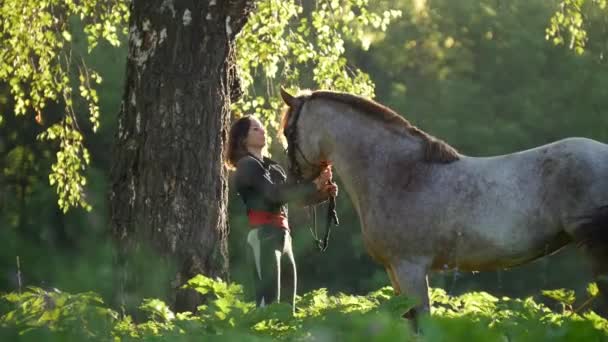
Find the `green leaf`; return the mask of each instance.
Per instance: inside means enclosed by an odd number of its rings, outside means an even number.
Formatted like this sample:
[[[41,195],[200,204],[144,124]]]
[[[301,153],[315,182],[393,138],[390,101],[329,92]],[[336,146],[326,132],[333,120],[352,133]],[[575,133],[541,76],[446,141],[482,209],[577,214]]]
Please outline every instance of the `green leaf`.
[[[551,298],[559,302],[567,305],[571,305],[574,303],[575,299],[575,293],[573,290],[561,289],[557,289],[555,290],[543,290],[542,293],[545,297]]]
[[[597,283],[593,282],[593,283],[588,284],[587,289],[586,288],[588,294],[592,297],[595,297],[599,295],[599,289]]]
[[[63,38],[67,41],[70,42],[72,38],[71,34],[67,31],[63,31],[62,34]]]

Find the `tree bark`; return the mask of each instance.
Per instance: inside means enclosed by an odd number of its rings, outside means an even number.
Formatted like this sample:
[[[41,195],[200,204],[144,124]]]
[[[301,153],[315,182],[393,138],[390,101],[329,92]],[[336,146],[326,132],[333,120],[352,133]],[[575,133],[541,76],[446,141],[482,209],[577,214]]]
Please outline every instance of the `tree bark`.
[[[234,38],[245,22],[254,0],[209,1],[189,0],[133,0],[131,6],[126,84],[118,125],[111,176],[112,186],[110,196],[112,231],[120,249],[119,258],[122,271],[120,296],[122,304],[131,308],[144,296],[161,295],[179,311],[195,311],[202,298],[192,293],[177,289],[198,273],[226,279],[228,275],[227,224],[227,173],[222,160],[229,122],[229,105],[240,93],[235,67]],[[171,279],[158,279],[166,270]]]

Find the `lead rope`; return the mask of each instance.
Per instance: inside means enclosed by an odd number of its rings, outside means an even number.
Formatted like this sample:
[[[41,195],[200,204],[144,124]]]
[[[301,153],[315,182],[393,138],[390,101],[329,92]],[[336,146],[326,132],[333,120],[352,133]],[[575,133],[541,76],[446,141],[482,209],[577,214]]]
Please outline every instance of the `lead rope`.
[[[333,195],[329,200],[328,210],[327,217],[325,235],[321,245],[318,245],[320,251],[324,252],[328,246],[332,222],[335,226],[339,226],[339,221],[337,216],[336,207],[336,203],[335,198]]]
[[[331,225],[339,226],[339,221],[336,210],[336,200],[333,196],[329,199],[327,215],[326,227],[323,239],[320,239],[318,234],[317,227],[317,219],[316,206],[311,206],[313,224],[309,229],[313,238],[316,243],[317,247],[321,252],[325,252],[327,250],[331,233]]]

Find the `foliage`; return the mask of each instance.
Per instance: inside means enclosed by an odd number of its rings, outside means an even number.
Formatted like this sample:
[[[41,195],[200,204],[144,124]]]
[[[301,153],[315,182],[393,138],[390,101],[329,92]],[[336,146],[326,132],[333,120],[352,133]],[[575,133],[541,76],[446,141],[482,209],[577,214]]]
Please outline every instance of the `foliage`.
[[[591,13],[595,11],[604,12],[603,15],[608,14],[606,0],[562,0],[559,5],[559,10],[554,13],[546,30],[546,38],[552,40],[555,45],[563,45],[567,43],[568,48],[580,55],[584,53],[588,40],[588,32],[586,26],[586,17]]]
[[[83,172],[89,161],[88,150],[84,145],[74,106],[74,89],[87,105],[92,128],[95,132],[99,126],[99,98],[95,88],[102,80],[99,74],[87,67],[82,56],[78,55],[72,47],[72,39],[76,22],[84,24],[83,29],[87,37],[89,52],[103,39],[114,46],[120,45],[119,32],[123,31],[128,17],[127,3],[120,0],[89,0],[83,1],[61,0],[5,0],[0,5],[0,16],[2,22],[0,32],[0,80],[9,84],[14,103],[13,111],[17,116],[35,113],[35,119],[40,125],[44,125],[43,111],[48,103],[63,103],[64,113],[59,122],[50,125],[40,139],[60,142],[57,157],[49,176],[50,184],[56,186],[59,207],[65,212],[71,207],[78,206],[90,209],[83,195],[84,177]],[[6,114],[0,112],[0,118]]]
[[[314,9],[305,10],[302,2],[293,0],[263,0],[258,2],[256,10],[251,16],[237,39],[237,53],[239,73],[245,94],[233,107],[237,112],[255,114],[269,127],[278,128],[278,112],[282,105],[282,101],[276,91],[279,84],[297,89],[307,87],[329,89],[351,92],[370,97],[374,97],[374,84],[366,73],[347,63],[345,46],[349,41],[368,49],[372,41],[381,33],[385,31],[392,20],[401,16],[401,12],[397,10],[375,11],[368,0],[314,0]],[[265,90],[266,97],[255,93],[260,89]]]
[[[471,292],[453,298],[440,288],[431,289],[431,297],[434,304],[431,317],[422,318],[422,336],[415,336],[409,326],[399,317],[413,306],[414,302],[405,297],[393,296],[391,288],[385,287],[361,297],[341,293],[331,297],[324,288],[298,296],[296,313],[292,313],[290,306],[285,304],[273,304],[260,309],[243,299],[241,286],[234,284],[228,284],[199,275],[189,281],[186,286],[211,297],[210,305],[199,308],[198,314],[186,313],[175,314],[159,299],[146,299],[140,308],[148,315],[148,320],[136,324],[129,315],[120,317],[116,312],[103,306],[103,302],[93,293],[71,295],[56,290],[48,291],[38,288],[29,288],[23,293],[10,293],[2,296],[2,315],[0,322],[5,331],[17,332],[22,339],[45,337],[52,340],[66,337],[121,341],[139,340],[178,341],[201,340],[207,337],[222,341],[252,340],[257,341],[283,340],[380,341],[409,340],[465,340],[476,341],[499,340],[539,340],[604,339],[608,337],[608,321],[589,310],[581,314],[569,311],[558,313],[531,298],[522,299],[498,298],[483,292]]]
[[[3,312],[0,322],[3,326],[11,326],[18,330],[23,335],[34,331],[35,336],[45,332],[56,332],[63,336],[97,337],[102,338],[110,337],[112,325],[119,316],[116,312],[103,306],[103,301],[96,293],[68,294],[55,289],[49,291],[36,287],[30,287],[22,293],[10,293],[2,296],[3,301],[11,305],[8,312]]]
[[[88,0],[84,1],[56,0],[36,1],[6,0],[0,7],[1,28],[0,39],[8,44],[0,45],[0,80],[10,84],[10,91],[15,100],[14,113],[20,115],[33,112],[38,123],[44,126],[43,109],[50,103],[63,103],[65,112],[59,122],[50,125],[40,139],[60,142],[57,157],[49,176],[50,185],[56,187],[59,207],[65,212],[75,205],[91,210],[84,196],[85,177],[84,173],[89,162],[89,156],[74,108],[74,92],[87,104],[92,130],[96,132],[100,123],[99,97],[96,88],[103,81],[99,74],[85,64],[85,59],[72,44],[74,32],[81,25],[87,40],[89,53],[103,40],[114,46],[119,46],[121,35],[125,35],[128,18],[128,2],[123,0]],[[386,11],[380,15],[369,9],[369,0],[319,0],[315,2],[316,9],[305,18],[302,6],[293,1],[273,0],[257,0],[257,9],[238,39],[238,62],[244,88],[252,88],[256,73],[260,70],[270,89],[273,80],[282,82],[282,76],[292,84],[301,83],[306,65],[312,65],[313,80],[317,86],[355,92],[373,96],[373,84],[366,74],[347,65],[344,46],[346,38],[360,43],[368,47],[375,30],[385,30],[391,19],[399,17],[400,11]],[[280,102],[276,96],[267,100],[248,91],[235,107],[244,112],[253,110],[274,127],[278,126],[277,114]],[[276,76],[280,67],[282,71],[281,77]]]

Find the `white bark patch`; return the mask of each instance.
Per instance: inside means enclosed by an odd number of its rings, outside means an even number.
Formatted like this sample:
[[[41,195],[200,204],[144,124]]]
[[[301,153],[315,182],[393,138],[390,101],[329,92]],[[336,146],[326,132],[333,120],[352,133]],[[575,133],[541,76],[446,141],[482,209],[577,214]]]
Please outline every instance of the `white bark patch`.
[[[161,31],[159,41],[159,45],[162,44],[167,37],[167,32],[166,28],[163,28]]]
[[[136,25],[134,23],[134,25],[130,27],[129,34],[129,39],[132,43],[132,47],[133,46],[139,49],[141,46],[142,41],[141,36],[138,30]]]
[[[182,111],[180,103],[181,98],[182,100],[183,95],[182,91],[178,88],[175,89],[174,97],[175,101],[174,106],[174,114],[178,115],[177,116],[181,115]]]
[[[174,17],[175,19],[176,12],[174,7],[173,0],[164,0],[162,4],[161,3],[160,12],[162,13],[167,9],[171,11],[173,19]]]
[[[118,122],[118,136],[119,140],[121,140],[123,139],[125,134],[124,132],[123,119],[119,119]],[[123,113],[127,112],[126,111],[125,107],[126,107],[125,101],[123,99],[121,102],[121,107],[120,111]]]
[[[167,111],[167,107],[162,103],[160,104],[159,105],[159,112],[161,116],[161,128],[165,128],[167,125],[166,121]],[[161,87],[162,89],[162,84]]]
[[[192,18],[191,13],[189,9],[186,9],[184,12],[182,19],[183,21],[183,25],[186,26],[190,25]]]
[[[130,104],[135,107],[136,105],[136,96],[134,91],[131,91],[130,98]]]
[[[129,184],[130,195],[131,195],[129,199],[129,206],[132,207],[133,207],[136,199],[135,184],[134,178],[131,178],[131,180]]]
[[[187,212],[188,202],[186,198],[183,194],[181,190],[181,186],[175,186],[176,179],[172,179],[173,184],[172,188],[175,189],[171,209],[170,211],[177,217],[184,217],[185,213]],[[170,247],[173,252],[175,252],[177,247],[178,237],[183,235],[184,227],[182,223],[178,221],[173,224],[168,230],[172,233],[169,234],[170,238]]]
[[[230,24],[231,18],[232,17],[228,16],[226,18],[226,33],[229,38],[231,36],[233,31],[232,30]]]
[[[129,59],[135,61],[138,67],[145,67],[145,64],[150,57],[154,55],[158,42],[157,32],[151,29],[151,23],[147,18],[142,24],[142,32],[139,31],[136,25],[131,26],[129,32],[129,38],[132,49],[131,47],[129,54]]]
[[[212,19],[212,17],[211,13],[208,13],[206,17],[206,21],[207,19],[208,21]]]
[[[149,19],[145,19],[145,20],[142,25],[142,30],[145,32],[149,31],[151,26],[151,23]]]
[[[123,139],[124,137],[124,128],[122,122],[122,120],[118,120],[118,135],[119,139]]]
[[[209,6],[215,6],[216,4],[216,0],[211,0]]]
[[[137,112],[136,117],[136,133],[139,133],[141,128],[141,116],[140,112]]]
[[[180,236],[183,229],[183,226],[179,223],[177,223],[177,229],[176,234],[172,234],[171,239],[171,251],[174,252],[176,251],[177,243],[177,237]]]

